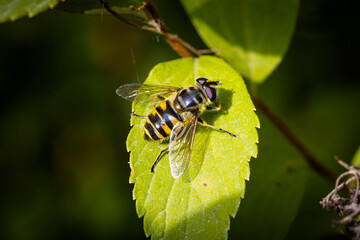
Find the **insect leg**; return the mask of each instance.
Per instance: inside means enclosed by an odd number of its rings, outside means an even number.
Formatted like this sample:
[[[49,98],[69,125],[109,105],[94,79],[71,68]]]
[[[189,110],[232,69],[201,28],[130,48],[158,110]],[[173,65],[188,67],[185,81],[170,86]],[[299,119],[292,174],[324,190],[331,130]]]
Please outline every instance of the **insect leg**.
[[[224,132],[230,135],[235,138],[237,138],[237,135],[231,133],[221,128],[216,127],[208,124],[203,120],[199,118],[198,117],[198,122],[202,125],[206,127],[207,127],[217,130]]]
[[[207,106],[206,107],[207,110],[214,111],[220,111],[221,109],[221,105],[217,100],[215,103],[215,107]]]
[[[146,118],[147,116],[138,115],[133,112],[129,115],[140,118]]]
[[[206,110],[213,111],[220,111],[221,110],[221,106],[212,107],[210,106],[206,106]]]
[[[151,168],[151,173],[154,173],[154,170],[157,163],[159,162],[160,158],[164,152],[168,150],[169,148],[169,146],[168,146],[164,148],[163,148],[158,155],[156,159]]]

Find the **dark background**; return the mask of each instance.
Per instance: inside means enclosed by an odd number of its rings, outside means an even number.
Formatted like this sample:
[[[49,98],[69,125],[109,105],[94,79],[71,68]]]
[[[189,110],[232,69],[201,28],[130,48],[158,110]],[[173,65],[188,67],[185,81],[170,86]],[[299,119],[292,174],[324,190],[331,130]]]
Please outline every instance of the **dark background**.
[[[78,15],[54,10],[50,10],[31,19],[25,18],[0,25],[0,203],[0,239],[118,239],[122,237],[143,239],[142,219],[137,218],[132,193],[133,185],[127,184],[130,172],[125,144],[126,136],[130,128],[129,123],[130,103],[119,98],[115,93],[116,88],[122,84],[132,82],[142,82],[155,64],[178,57],[164,41],[153,34],[130,27],[110,17]],[[358,48],[355,33],[358,27],[356,13],[349,1],[306,1],[301,2],[297,26],[288,51],[282,63],[259,89],[260,96],[270,107],[286,121],[294,132],[317,157],[339,173],[340,168],[336,168],[333,156],[338,154],[348,163],[359,145],[360,95]],[[170,29],[197,48],[205,48],[178,2],[170,3],[155,1],[161,16]],[[288,234],[289,239],[308,228],[304,212],[309,204],[316,207],[322,196],[332,189],[327,189],[312,198],[311,186],[305,197],[298,218]],[[242,235],[236,232],[236,226],[231,225],[230,235]],[[314,237],[324,236],[325,229],[314,235]]]

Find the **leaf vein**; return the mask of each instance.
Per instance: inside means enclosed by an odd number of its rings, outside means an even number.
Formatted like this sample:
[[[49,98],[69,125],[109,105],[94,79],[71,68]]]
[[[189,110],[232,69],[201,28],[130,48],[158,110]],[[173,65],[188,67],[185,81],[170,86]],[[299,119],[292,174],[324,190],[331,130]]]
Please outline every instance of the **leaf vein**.
[[[165,209],[165,218],[164,233],[164,239],[166,239],[166,232],[167,228],[166,230],[167,224],[167,214],[169,202],[169,200],[171,196],[171,194],[174,188],[174,186],[177,180],[175,181],[174,181],[172,185],[169,193],[168,198],[166,202]]]

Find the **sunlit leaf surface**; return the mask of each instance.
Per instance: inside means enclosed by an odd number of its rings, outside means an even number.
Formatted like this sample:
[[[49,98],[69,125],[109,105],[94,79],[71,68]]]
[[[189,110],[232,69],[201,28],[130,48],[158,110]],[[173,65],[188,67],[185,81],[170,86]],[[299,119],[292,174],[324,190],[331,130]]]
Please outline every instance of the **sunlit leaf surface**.
[[[261,82],[275,69],[282,59],[288,47],[295,26],[299,1],[295,0],[224,0],[220,1],[216,0],[181,0],[182,3],[190,17],[195,27],[203,40],[211,49],[224,58],[243,75],[253,81]]]
[[[31,1],[27,0],[0,0],[0,23],[3,22],[10,20],[13,21],[17,19],[26,15],[30,16],[31,17],[49,8],[53,8],[58,2],[57,0],[35,0]]]
[[[202,118],[209,123],[227,130],[238,135],[237,140],[224,133],[198,126],[196,132],[193,151],[189,166],[183,175],[175,180],[171,175],[168,158],[168,153],[164,155],[155,170],[155,174],[150,174],[150,169],[161,147],[166,146],[167,141],[161,145],[157,142],[148,142],[143,139],[143,119],[135,118],[131,120],[133,127],[128,135],[127,144],[127,150],[131,151],[130,158],[131,173],[130,182],[135,184],[133,195],[136,200],[136,207],[138,215],[144,218],[144,229],[147,236],[151,235],[155,239],[165,238],[172,239],[225,239],[230,225],[230,216],[234,217],[238,209],[241,197],[244,197],[245,189],[245,180],[249,180],[249,159],[257,155],[257,147],[258,137],[256,127],[259,127],[259,121],[254,111],[254,106],[250,98],[245,85],[238,73],[222,60],[215,57],[205,56],[195,60],[190,58],[161,63],[154,67],[150,73],[145,83],[179,86],[181,87],[194,85],[195,79],[199,77],[206,77],[212,80],[220,80],[222,84],[219,88],[219,96],[223,110],[219,112],[203,113]],[[147,104],[133,104],[133,110],[138,114],[147,115],[152,108],[152,101]]]
[[[360,167],[360,148],[359,146],[352,160],[351,165],[358,167]]]

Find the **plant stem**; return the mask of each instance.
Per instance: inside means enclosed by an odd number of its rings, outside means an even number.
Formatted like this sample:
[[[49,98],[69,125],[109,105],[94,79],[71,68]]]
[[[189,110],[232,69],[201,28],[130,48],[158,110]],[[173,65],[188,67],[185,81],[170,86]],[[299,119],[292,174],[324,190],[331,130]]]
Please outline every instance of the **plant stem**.
[[[148,19],[148,25],[140,25],[136,23],[129,20],[113,10],[106,0],[100,0],[101,3],[106,10],[112,15],[121,21],[131,26],[158,34],[164,37],[166,41],[179,56],[184,57],[189,57],[200,56],[201,52],[196,49],[175,34],[170,33],[167,27],[161,20],[158,13],[153,5],[150,0],[144,0],[142,5],[137,8],[131,8],[135,11],[143,10]]]
[[[253,101],[257,109],[259,109],[278,129],[288,140],[298,151],[305,159],[311,168],[327,179],[333,183],[335,182],[337,178],[335,174],[319,161],[313,156],[310,152],[300,141],[291,131],[287,125],[274,113],[258,98],[253,98]]]

